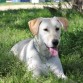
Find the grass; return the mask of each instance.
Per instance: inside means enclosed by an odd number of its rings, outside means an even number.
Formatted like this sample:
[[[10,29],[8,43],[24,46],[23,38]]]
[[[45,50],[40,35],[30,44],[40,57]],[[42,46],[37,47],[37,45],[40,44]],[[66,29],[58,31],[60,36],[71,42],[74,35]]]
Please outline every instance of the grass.
[[[28,24],[27,22],[32,19],[39,17],[46,17],[59,16],[63,16],[69,19],[69,25],[68,30],[66,33],[63,29],[62,31],[60,47],[59,52],[60,56],[60,60],[61,59],[65,74],[69,77],[68,78],[78,83],[83,83],[83,15],[82,15],[75,11],[71,10],[65,10],[61,11],[51,12],[49,10],[45,9],[31,9],[29,10],[12,10],[4,11],[0,12],[0,83],[73,83],[71,82],[63,81],[63,80],[55,78],[53,74],[49,74],[49,75],[50,76],[46,77],[41,76],[41,77],[37,79],[31,78],[31,72],[28,72],[26,69],[25,65],[15,57],[11,54],[9,52],[12,46],[17,42],[24,39],[32,37],[32,35],[30,31],[29,30]]]

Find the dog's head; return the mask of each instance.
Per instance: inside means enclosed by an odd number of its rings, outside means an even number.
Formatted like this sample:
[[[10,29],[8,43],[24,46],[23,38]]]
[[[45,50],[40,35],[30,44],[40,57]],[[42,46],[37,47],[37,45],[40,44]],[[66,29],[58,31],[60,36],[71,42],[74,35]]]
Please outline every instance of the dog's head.
[[[38,36],[45,45],[49,50],[52,55],[55,55],[57,52],[57,47],[60,41],[61,28],[64,28],[64,30],[67,30],[68,22],[69,21],[65,18],[61,17],[55,17],[51,18],[39,18],[32,20],[28,22],[30,29],[34,36]]]

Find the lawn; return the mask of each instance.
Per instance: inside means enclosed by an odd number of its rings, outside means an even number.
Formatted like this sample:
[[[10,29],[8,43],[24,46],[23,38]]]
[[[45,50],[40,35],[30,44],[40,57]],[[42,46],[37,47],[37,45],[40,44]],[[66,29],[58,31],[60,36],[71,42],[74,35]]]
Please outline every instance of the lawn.
[[[28,38],[33,37],[30,31],[29,32],[28,21],[30,20],[39,17],[45,17],[62,16],[66,17],[69,21],[69,24],[68,31],[64,32],[66,31],[62,30],[61,39],[61,41],[59,51],[60,58],[64,69],[65,74],[69,77],[68,78],[78,83],[83,83],[83,15],[82,15],[75,11],[71,10],[66,10],[50,12],[49,10],[45,9],[28,9],[24,10],[20,9],[22,10],[12,10],[4,11],[0,12],[0,83],[73,83],[71,82],[63,81],[63,80],[55,78],[53,74],[51,72],[48,77],[45,77],[43,76],[38,79],[31,78],[31,72],[28,72],[26,69],[25,65],[15,57],[11,54],[9,52],[12,46],[17,42],[24,39]]]

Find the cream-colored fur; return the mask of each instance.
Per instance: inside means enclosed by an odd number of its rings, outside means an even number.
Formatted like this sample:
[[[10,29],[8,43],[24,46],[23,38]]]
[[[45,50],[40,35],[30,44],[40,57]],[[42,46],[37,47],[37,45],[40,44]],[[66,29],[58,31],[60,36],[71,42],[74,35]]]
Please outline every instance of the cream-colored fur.
[[[54,39],[60,42],[60,40],[61,28],[64,27],[64,29],[67,29],[67,25],[68,25],[67,19],[58,17],[54,17],[52,18],[39,18],[29,21],[29,25],[30,29],[34,36],[34,38],[32,39],[28,39],[21,41],[12,47],[11,51],[22,61],[24,61],[26,63],[27,67],[28,70],[32,71],[33,75],[33,76],[37,77],[41,75],[42,74],[46,74],[46,76],[49,72],[53,72],[58,78],[66,79],[67,78],[64,74],[62,66],[58,55],[56,56],[51,56],[51,55],[47,47],[51,48],[52,46],[53,48],[53,44],[52,42]],[[59,30],[55,29],[58,27]]]

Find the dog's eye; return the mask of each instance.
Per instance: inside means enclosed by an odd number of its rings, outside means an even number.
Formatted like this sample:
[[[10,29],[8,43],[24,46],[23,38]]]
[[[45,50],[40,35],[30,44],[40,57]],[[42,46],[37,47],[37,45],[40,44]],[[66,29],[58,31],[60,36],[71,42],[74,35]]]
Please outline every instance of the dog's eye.
[[[57,26],[55,30],[58,31],[59,31],[59,28]]]
[[[45,27],[44,31],[48,31],[47,27],[46,29]]]

